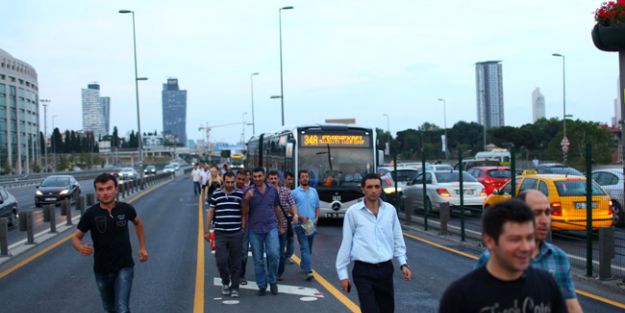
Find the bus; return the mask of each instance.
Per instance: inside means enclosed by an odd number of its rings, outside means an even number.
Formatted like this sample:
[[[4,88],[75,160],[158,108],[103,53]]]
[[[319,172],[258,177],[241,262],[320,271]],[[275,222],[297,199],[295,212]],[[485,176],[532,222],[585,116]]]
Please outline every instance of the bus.
[[[286,129],[273,133],[265,133],[251,138],[247,144],[246,167],[250,169],[261,167],[268,171],[277,170],[282,180],[286,171],[293,173],[295,177],[295,184],[299,184],[297,174],[299,170],[308,170],[310,177],[310,186],[316,188],[320,199],[320,217],[329,218],[339,218],[344,216],[346,209],[363,198],[360,183],[365,174],[376,172],[376,160],[375,133],[371,128],[337,125],[313,125]]]

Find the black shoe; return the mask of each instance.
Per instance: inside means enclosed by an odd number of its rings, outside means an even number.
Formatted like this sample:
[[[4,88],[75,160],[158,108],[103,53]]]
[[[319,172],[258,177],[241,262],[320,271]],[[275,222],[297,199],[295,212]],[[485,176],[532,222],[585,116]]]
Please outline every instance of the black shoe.
[[[271,282],[270,287],[271,294],[276,295],[278,294],[278,288],[277,283],[272,283]]]
[[[245,278],[241,278],[240,283],[240,285],[247,285],[248,283],[246,279]]]
[[[258,290],[257,293],[258,296],[265,296],[267,293],[266,288],[262,288]]]
[[[313,272],[308,272],[306,279],[306,281],[312,281],[314,277]]]

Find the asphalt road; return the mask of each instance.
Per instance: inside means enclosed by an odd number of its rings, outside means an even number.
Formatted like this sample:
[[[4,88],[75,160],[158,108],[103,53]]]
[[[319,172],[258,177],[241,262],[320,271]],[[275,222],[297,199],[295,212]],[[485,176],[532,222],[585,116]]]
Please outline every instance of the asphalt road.
[[[204,264],[200,266],[204,273],[197,278],[196,267],[198,258],[198,200],[192,193],[190,180],[179,178],[132,202],[146,226],[147,247],[151,258],[147,263],[137,263],[131,301],[133,312],[192,312],[201,304],[206,312],[296,312],[300,313],[339,312],[349,312],[349,302],[358,304],[356,289],[347,295],[337,291],[339,284],[334,266],[336,253],[340,244],[341,221],[322,221],[313,247],[313,266],[318,278],[311,282],[305,281],[296,264],[287,264],[284,282],[280,283],[280,295],[255,296],[255,289],[241,289],[241,296],[236,303],[229,304],[231,299],[221,297],[221,287],[214,281],[218,276],[214,258],[205,242]],[[92,271],[92,258],[81,256],[71,248],[69,241],[64,243],[18,268],[10,274],[0,279],[0,296],[3,313],[20,312],[102,312],[100,301]],[[410,282],[402,281],[397,268],[395,278],[396,312],[436,312],[439,299],[447,285],[472,269],[474,261],[468,258],[436,247],[406,236],[408,257],[414,277]],[[616,307],[582,297],[582,302],[586,312],[620,312]],[[248,260],[247,275],[249,281],[253,282],[253,260]],[[203,279],[203,294],[195,297],[197,279]],[[137,246],[133,231],[131,230],[135,259]],[[0,266],[0,275],[14,264]],[[452,248],[467,251],[462,247],[443,241]],[[58,237],[65,238],[70,233],[64,233]],[[308,291],[313,297],[304,297]],[[420,237],[424,234],[410,233]],[[431,236],[429,240],[439,240]]]

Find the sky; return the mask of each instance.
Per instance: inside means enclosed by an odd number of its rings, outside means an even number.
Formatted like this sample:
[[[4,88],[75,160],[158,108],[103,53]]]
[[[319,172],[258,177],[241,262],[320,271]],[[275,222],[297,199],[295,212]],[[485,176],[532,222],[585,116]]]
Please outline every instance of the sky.
[[[189,139],[205,139],[205,133],[198,130],[200,126],[230,125],[212,128],[210,141],[238,142],[244,128],[246,139],[252,135],[252,119],[251,73],[259,72],[253,79],[255,133],[268,132],[281,129],[280,100],[269,98],[280,93],[279,7],[294,6],[293,10],[282,10],[282,36],[285,125],[321,123],[328,118],[355,118],[359,125],[387,129],[387,121],[393,133],[429,122],[443,126],[445,112],[439,98],[445,99],[448,128],[458,121],[477,121],[475,73],[476,61],[502,60],[505,118],[505,125],[518,126],[532,122],[531,93],[538,86],[545,97],[547,117],[562,117],[562,59],[553,57],[552,52],[566,55],[566,110],[576,118],[609,124],[614,113],[614,100],[617,94],[618,54],[599,51],[593,45],[590,34],[594,23],[594,11],[602,1],[574,0],[502,0],[458,1],[390,0],[242,1],[186,0],[168,1],[22,0],[3,2],[0,24],[0,49],[33,66],[38,73],[39,97],[52,100],[48,110],[48,134],[52,128],[51,116],[56,114],[55,125],[63,129],[81,129],[81,89],[95,81],[101,85],[101,96],[111,96],[111,128],[116,125],[123,136],[137,126],[131,15],[117,13],[121,8],[135,11],[137,44],[138,76],[149,78],[139,84],[142,132],[162,131],[161,89],[167,78],[178,78],[181,89],[187,90],[187,135]]]

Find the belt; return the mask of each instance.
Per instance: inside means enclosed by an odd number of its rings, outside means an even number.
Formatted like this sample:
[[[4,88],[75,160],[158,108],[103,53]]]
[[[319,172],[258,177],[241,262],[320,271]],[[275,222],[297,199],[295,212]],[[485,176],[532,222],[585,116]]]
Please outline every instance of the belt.
[[[356,259],[355,263],[359,263],[362,265],[363,265],[380,268],[392,262],[392,260],[384,261],[386,262],[376,263],[370,263],[357,260]]]

